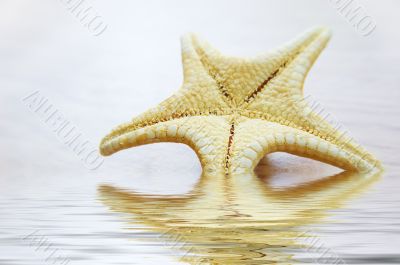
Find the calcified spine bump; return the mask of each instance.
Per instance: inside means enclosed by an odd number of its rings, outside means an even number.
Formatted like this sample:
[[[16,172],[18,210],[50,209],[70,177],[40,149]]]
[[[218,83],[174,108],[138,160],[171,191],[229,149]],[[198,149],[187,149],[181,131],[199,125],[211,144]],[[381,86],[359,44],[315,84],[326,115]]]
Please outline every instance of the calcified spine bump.
[[[225,56],[204,41],[192,34],[185,35],[182,39],[182,56],[184,75],[184,81],[180,89],[173,95],[155,107],[145,112],[131,121],[118,127],[105,137],[100,144],[100,150],[103,155],[110,155],[120,150],[140,145],[158,142],[174,142],[188,144],[197,154],[204,169],[209,172],[221,172],[227,175],[252,171],[262,157],[270,152],[283,151],[322,161],[347,170],[360,171],[367,171],[380,168],[380,163],[370,154],[343,134],[307,105],[303,97],[303,82],[310,68],[330,38],[329,30],[322,28],[316,28],[309,31],[278,49],[254,58],[240,58]]]

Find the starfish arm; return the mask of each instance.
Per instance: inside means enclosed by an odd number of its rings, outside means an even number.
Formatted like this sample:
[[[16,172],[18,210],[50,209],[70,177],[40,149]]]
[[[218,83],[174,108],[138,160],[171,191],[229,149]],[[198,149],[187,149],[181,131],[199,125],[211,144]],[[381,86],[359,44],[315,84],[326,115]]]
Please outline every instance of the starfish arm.
[[[126,133],[153,125],[158,123],[176,119],[189,116],[193,116],[220,115],[224,114],[224,103],[221,99],[220,95],[213,90],[203,91],[206,89],[196,88],[198,89],[184,90],[178,90],[175,94],[158,105],[146,111],[133,119],[129,122],[120,125],[114,129],[102,139],[100,146],[102,146],[107,142]]]
[[[305,100],[296,101],[291,98],[276,100],[273,104],[271,103],[270,111],[264,112],[256,111],[252,110],[248,111],[247,116],[258,118],[277,123],[289,127],[293,128],[307,134],[312,135],[318,140],[324,140],[334,145],[341,150],[361,158],[377,168],[381,167],[380,162],[372,155],[358,144],[344,132],[339,131],[340,126],[334,126],[330,123],[318,113],[317,113],[307,104]]]
[[[218,63],[224,58],[220,52],[215,49],[205,41],[194,34],[190,33],[183,36],[181,40],[182,46],[182,60],[184,72],[184,87],[200,86],[203,87],[207,90],[213,90],[219,93],[219,95],[224,101],[226,105],[231,106],[235,104],[235,99],[228,86],[226,83],[226,78],[224,69],[218,68]]]
[[[210,172],[214,171],[221,172],[224,168],[225,159],[229,138],[229,130],[230,126],[228,117],[222,116],[191,116],[158,123],[152,125],[129,131],[105,141],[101,144],[100,149],[103,155],[110,155],[118,151],[132,147],[151,143],[162,142],[173,142],[187,144],[196,152],[205,171]]]
[[[133,118],[131,122],[124,123],[113,130],[101,141],[100,148],[102,154],[107,155],[108,152],[103,151],[108,142],[125,134],[133,131],[160,123],[189,116],[225,115],[229,107],[225,97],[218,88],[218,84],[216,82],[201,62],[199,57],[193,46],[193,34],[187,34],[182,39],[182,56],[184,75],[184,82],[180,89],[167,99],[155,107],[148,110],[137,117]]]
[[[230,169],[234,172],[246,172],[253,171],[255,167],[263,156],[269,153],[280,151],[286,152],[301,156],[307,157],[324,162],[343,169],[361,172],[365,172],[377,168],[377,160],[369,160],[355,152],[348,150],[342,148],[333,142],[326,140],[304,131],[287,126],[258,119],[247,119],[237,124],[235,130],[235,135],[232,147],[232,155],[231,159],[233,167]]]
[[[270,56],[271,58],[279,58],[274,60],[279,61],[279,65],[275,67],[273,71],[245,100],[249,104],[248,108],[263,111],[268,111],[268,104],[264,105],[263,103],[281,99],[283,97],[287,98],[290,97],[297,99],[303,94],[303,85],[306,77],[313,64],[330,39],[330,31],[325,28],[316,28],[305,33],[293,41],[285,45],[283,48],[279,49]]]
[[[210,75],[211,71],[207,66],[205,60],[204,55],[204,51],[200,50],[198,46],[199,38],[194,33],[189,33],[184,35],[181,39],[181,52],[183,69],[184,77],[184,84],[187,84],[187,88],[188,87],[193,84],[209,87],[215,87],[216,83],[213,75]],[[217,51],[207,44],[205,43],[207,50],[214,53],[214,54],[218,53]]]
[[[266,90],[269,90],[281,93],[284,92],[288,92],[292,94],[302,94],[304,81],[313,64],[327,44],[331,36],[330,30],[325,28],[317,28],[306,33],[294,42],[295,49],[292,48],[292,45],[288,45],[288,50],[293,50],[295,52],[289,52],[286,60],[277,73],[271,80],[270,84],[266,85]]]

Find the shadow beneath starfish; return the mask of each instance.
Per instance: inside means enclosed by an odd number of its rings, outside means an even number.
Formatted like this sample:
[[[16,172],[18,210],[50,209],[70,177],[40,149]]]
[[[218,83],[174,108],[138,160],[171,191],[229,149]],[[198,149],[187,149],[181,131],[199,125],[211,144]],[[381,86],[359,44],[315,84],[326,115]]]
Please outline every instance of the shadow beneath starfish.
[[[294,252],[300,252],[307,248],[302,242],[305,237],[312,236],[304,226],[319,222],[327,215],[327,211],[339,207],[352,196],[358,194],[381,176],[379,172],[371,172],[363,174],[347,171],[323,179],[301,184],[295,187],[282,188],[278,189],[271,187],[266,180],[262,180],[258,174],[233,175],[229,177],[214,175],[203,175],[192,191],[187,194],[178,196],[157,196],[121,189],[107,185],[100,186],[98,190],[101,201],[113,211],[125,213],[135,222],[146,226],[145,230],[156,233],[154,240],[164,242],[169,247],[177,250],[181,254],[176,254],[179,261],[191,264],[291,264],[295,261]]]

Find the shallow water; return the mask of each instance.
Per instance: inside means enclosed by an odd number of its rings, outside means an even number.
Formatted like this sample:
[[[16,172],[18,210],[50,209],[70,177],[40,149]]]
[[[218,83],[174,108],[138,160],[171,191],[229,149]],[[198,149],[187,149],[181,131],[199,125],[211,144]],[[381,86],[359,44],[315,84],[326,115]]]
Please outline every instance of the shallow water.
[[[388,176],[375,173],[361,175],[323,166],[316,162],[282,154],[273,154],[257,168],[258,175],[245,175],[227,178],[223,176],[201,176],[190,191],[166,195],[166,190],[135,191],[129,177],[98,180],[91,178],[81,181],[75,175],[71,181],[47,182],[42,179],[40,187],[28,182],[13,190],[3,191],[1,198],[1,239],[2,247],[1,264],[42,264],[46,261],[61,264],[67,260],[73,264],[154,264],[158,262],[169,264],[272,264],[398,264],[397,244],[387,244],[387,236],[397,239],[399,213],[393,202],[395,187],[381,186]],[[180,149],[178,145],[166,145],[165,149],[173,148]],[[160,164],[168,173],[168,165]],[[57,255],[49,255],[55,251]]]
[[[0,141],[0,265],[73,264],[395,264],[400,264],[399,158],[400,142],[398,136],[400,111],[398,102],[400,97],[398,69],[394,67],[399,57],[395,2],[362,2],[378,23],[377,31],[369,37],[361,37],[326,1],[313,1],[313,8],[295,1],[254,1],[252,6],[233,1],[191,3],[154,1],[138,4],[111,5],[104,1],[92,2],[110,27],[101,37],[92,37],[58,2],[44,1],[40,4],[21,1],[1,3],[0,79],[2,84],[0,95],[1,136]],[[78,156],[61,142],[41,116],[29,109],[23,98],[35,91],[39,91],[78,128],[94,146],[110,129],[169,96],[182,82],[178,36],[187,31],[199,31],[218,47],[233,54],[248,54],[277,46],[312,25],[323,23],[334,29],[334,39],[312,69],[305,85],[305,94],[311,95],[367,149],[382,161],[385,172],[361,175],[347,172],[313,161],[279,153],[270,155],[259,165],[255,174],[232,177],[202,175],[196,155],[186,146],[175,144],[157,144],[130,149],[107,158],[97,170],[87,169]]]
[[[355,195],[379,177],[378,173],[360,175],[346,172],[337,174],[326,179],[311,182],[293,187],[273,189],[252,175],[233,176],[229,178],[214,176],[202,176],[194,191],[186,196],[152,196],[123,190],[107,185],[99,187],[101,201],[113,211],[129,214],[133,221],[149,226],[147,230],[162,236],[168,243],[184,252],[178,259],[193,264],[266,264],[270,263],[287,264],[303,260],[299,256],[310,256],[324,263],[337,263],[339,257],[331,250],[323,245],[310,229],[309,225],[319,223],[329,210],[337,208],[349,197]]]

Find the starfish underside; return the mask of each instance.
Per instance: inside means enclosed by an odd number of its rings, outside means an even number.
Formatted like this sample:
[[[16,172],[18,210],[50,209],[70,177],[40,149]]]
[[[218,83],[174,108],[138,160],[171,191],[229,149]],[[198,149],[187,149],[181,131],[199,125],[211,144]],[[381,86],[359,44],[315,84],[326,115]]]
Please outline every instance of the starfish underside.
[[[304,80],[313,63],[328,41],[331,33],[325,28],[316,28],[305,33],[293,41],[276,50],[254,58],[237,58],[223,55],[208,44],[192,34],[185,35],[182,39],[182,57],[184,72],[184,80],[181,88],[173,95],[155,107],[145,112],[131,121],[116,128],[101,141],[100,150],[103,155],[110,155],[120,150],[140,145],[158,142],[174,142],[187,144],[197,153],[205,172],[232,174],[252,171],[262,157],[271,152],[282,151],[318,160],[347,170],[364,171],[380,168],[379,163],[374,157],[312,110],[303,97],[303,86]]]

